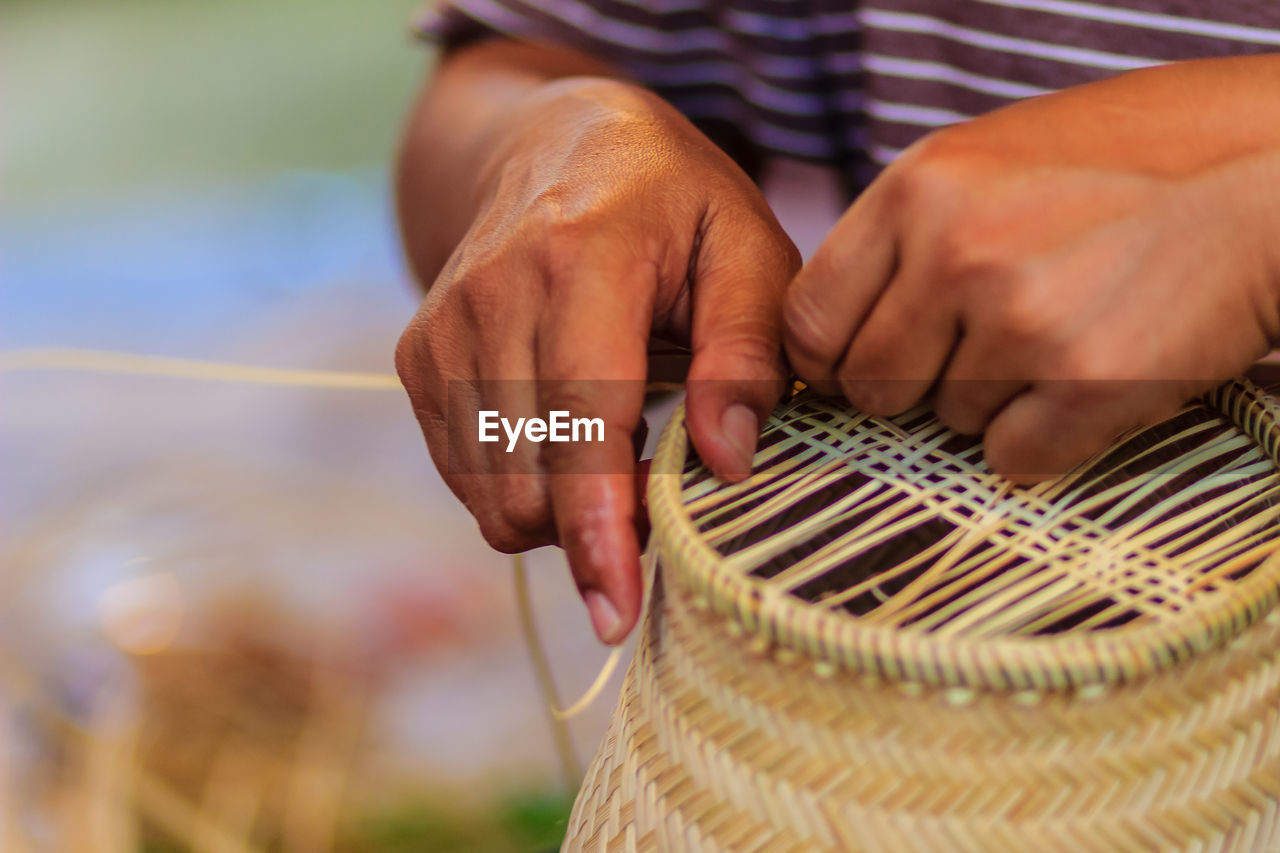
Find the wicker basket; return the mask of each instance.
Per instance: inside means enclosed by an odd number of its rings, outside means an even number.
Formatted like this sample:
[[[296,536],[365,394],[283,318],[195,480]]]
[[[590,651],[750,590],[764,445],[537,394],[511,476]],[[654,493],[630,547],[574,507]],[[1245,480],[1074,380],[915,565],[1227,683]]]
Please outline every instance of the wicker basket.
[[[1224,387],[1160,427],[1129,436],[1064,479],[1030,489],[1014,488],[985,470],[977,445],[943,429],[924,411],[879,421],[801,394],[769,420],[751,479],[733,486],[713,479],[692,459],[680,416],[667,427],[654,466],[649,502],[661,568],[618,708],[575,804],[565,850],[846,851],[1280,851],[1280,612],[1272,612],[1280,590],[1277,518],[1280,514],[1280,407],[1243,380]]]

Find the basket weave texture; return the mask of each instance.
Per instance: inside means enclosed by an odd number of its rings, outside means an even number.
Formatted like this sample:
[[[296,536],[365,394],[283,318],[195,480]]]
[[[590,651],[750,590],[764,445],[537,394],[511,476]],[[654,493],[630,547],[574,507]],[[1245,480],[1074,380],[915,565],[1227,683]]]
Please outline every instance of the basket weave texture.
[[[654,464],[649,497],[660,570],[619,704],[574,806],[565,851],[697,850],[702,851],[1280,851],[1280,561],[1278,533],[1280,424],[1276,402],[1244,381],[1227,385],[1159,431],[1130,436],[1054,485],[1016,490],[984,470],[977,451],[918,411],[887,421],[848,413],[804,396],[779,409],[766,428],[752,478],[734,487],[709,478],[691,455],[680,416],[667,427]]]

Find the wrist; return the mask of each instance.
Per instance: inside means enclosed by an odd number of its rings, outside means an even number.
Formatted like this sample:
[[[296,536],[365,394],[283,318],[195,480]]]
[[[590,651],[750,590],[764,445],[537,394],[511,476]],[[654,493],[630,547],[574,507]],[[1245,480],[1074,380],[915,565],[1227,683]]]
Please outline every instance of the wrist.
[[[630,123],[653,125],[656,110],[663,102],[649,90],[625,80],[601,76],[574,76],[549,80],[531,89],[514,108],[507,122],[504,143],[497,147],[510,154],[523,150],[548,152],[565,149],[580,140],[592,138],[593,132],[605,128],[613,128]]]
[[[672,116],[680,118],[673,109],[649,90],[624,80],[602,76],[574,76],[549,80],[530,89],[501,121],[494,124],[487,155],[478,171],[477,198],[481,208],[513,191],[518,194],[544,192],[551,183],[567,181],[572,174],[583,186],[610,175],[609,159],[651,157],[669,145]]]

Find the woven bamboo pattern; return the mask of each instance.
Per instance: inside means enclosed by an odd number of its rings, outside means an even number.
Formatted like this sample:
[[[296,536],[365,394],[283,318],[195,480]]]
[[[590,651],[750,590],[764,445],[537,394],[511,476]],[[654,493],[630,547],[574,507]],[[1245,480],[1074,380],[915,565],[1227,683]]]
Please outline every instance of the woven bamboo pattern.
[[[781,407],[767,423],[751,478],[734,486],[713,479],[692,456],[678,415],[662,438],[650,486],[650,508],[661,569],[619,706],[574,807],[565,850],[758,850],[943,851],[1280,850],[1280,508],[1280,409],[1270,396],[1243,380],[1229,383],[1159,426],[1128,435],[1063,478],[1031,488],[1015,487],[985,469],[977,442],[948,431],[923,409],[880,420],[803,393]]]

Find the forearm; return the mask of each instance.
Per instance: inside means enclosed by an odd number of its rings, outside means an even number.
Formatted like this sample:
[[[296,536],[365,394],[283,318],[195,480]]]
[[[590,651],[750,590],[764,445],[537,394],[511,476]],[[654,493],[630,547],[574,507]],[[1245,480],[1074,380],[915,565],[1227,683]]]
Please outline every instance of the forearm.
[[[1280,87],[1280,54],[1180,62],[1137,71],[1020,102],[983,118],[983,137],[989,141],[993,132],[1006,125],[1000,156],[1012,156],[1025,163],[1040,162],[1050,166],[1072,166],[1146,174],[1155,177],[1182,178],[1270,150],[1280,150],[1280,112],[1274,107]],[[965,139],[964,125],[958,125],[958,141]]]
[[[407,258],[417,279],[429,287],[473,220],[483,200],[487,174],[521,105],[550,81],[574,76],[613,77],[617,71],[591,57],[563,48],[501,40],[463,48],[443,61],[415,102],[400,148],[397,175],[397,209]]]
[[[1267,303],[1257,306],[1275,341],[1280,329],[1280,112],[1274,107],[1280,87],[1280,54],[1183,62],[1149,68],[1016,103],[974,121],[954,126],[926,141],[920,153],[944,162],[977,158],[999,172],[1008,162],[1046,177],[1065,169],[1102,178],[1102,187],[1140,176],[1183,187],[1177,197],[1199,227],[1219,230],[1237,259],[1246,259],[1252,278],[1267,286],[1257,291]],[[1213,280],[1214,271],[1204,270],[1205,279]],[[1100,197],[1089,205],[1104,204]]]

